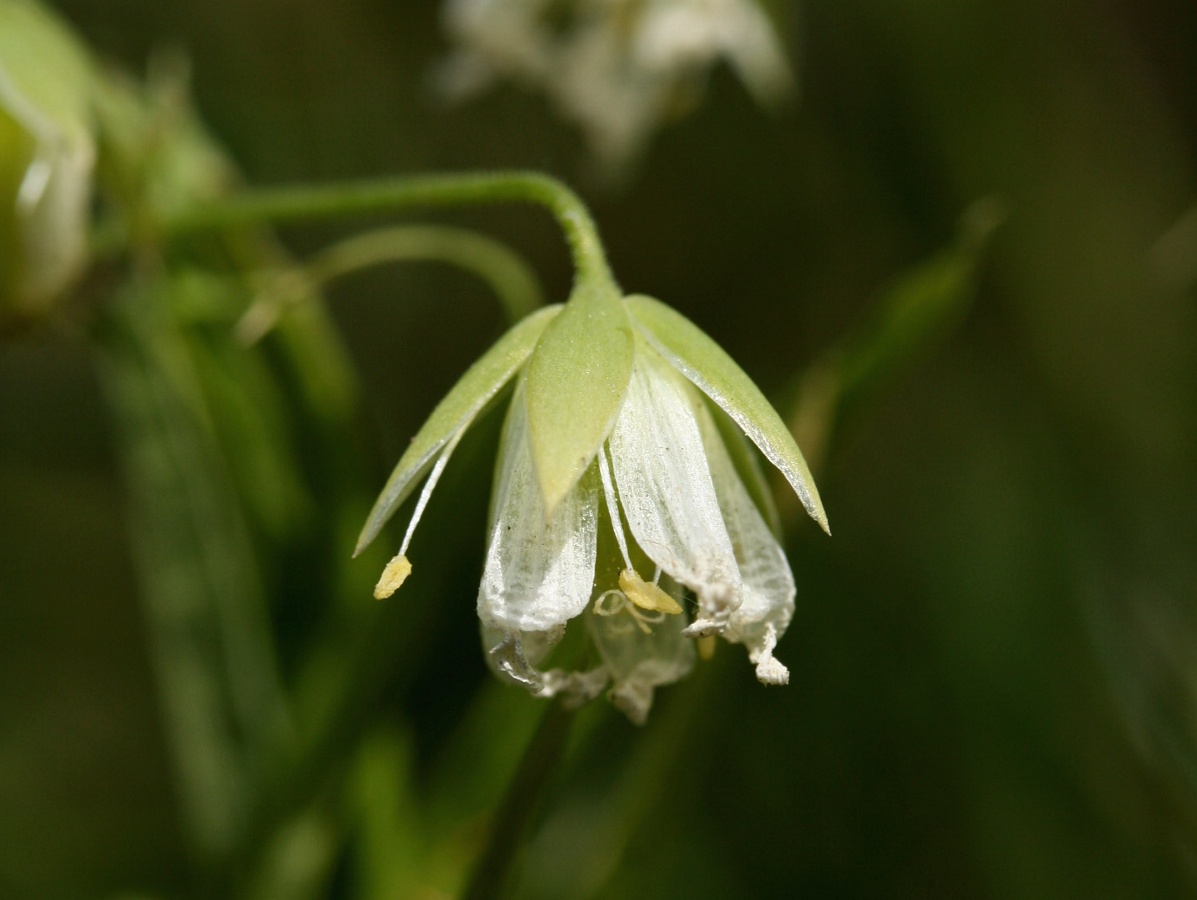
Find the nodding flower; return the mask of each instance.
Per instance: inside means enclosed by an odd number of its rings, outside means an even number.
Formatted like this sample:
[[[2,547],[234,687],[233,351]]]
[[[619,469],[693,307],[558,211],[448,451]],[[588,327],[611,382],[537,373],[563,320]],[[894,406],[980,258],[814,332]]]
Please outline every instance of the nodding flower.
[[[786,684],[790,673],[773,653],[794,611],[795,584],[783,550],[768,521],[773,509],[745,435],[781,470],[812,517],[826,530],[825,514],[802,455],[780,419],[751,381],[714,342],[680,314],[648,296],[623,297],[609,318],[574,316],[586,329],[565,324],[573,304],[547,308],[518,324],[469,371],[433,414],[397,467],[365,527],[359,547],[370,541],[423,475],[428,473],[398,554],[382,574],[375,597],[389,597],[412,571],[406,555],[417,523],[459,438],[502,386],[515,382],[500,444],[491,509],[489,541],[477,605],[487,662],[498,675],[538,695],[582,702],[603,692],[636,723],[645,721],[656,687],[682,679],[717,637],[745,647],[761,683]],[[582,386],[558,435],[537,416],[545,369],[562,374],[560,365],[538,366],[538,355],[575,360]],[[626,335],[626,365],[615,366],[616,377],[596,378],[603,396],[587,404],[588,350],[577,348],[579,332],[603,343],[603,327]],[[574,445],[578,428],[596,437],[581,455]],[[554,391],[573,389],[566,375]]]

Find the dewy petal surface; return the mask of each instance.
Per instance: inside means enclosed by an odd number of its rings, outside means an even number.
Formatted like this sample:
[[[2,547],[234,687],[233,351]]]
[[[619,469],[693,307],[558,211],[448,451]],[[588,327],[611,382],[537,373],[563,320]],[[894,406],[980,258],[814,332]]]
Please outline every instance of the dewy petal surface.
[[[592,594],[597,548],[598,493],[594,472],[588,472],[558,503],[551,518],[546,522],[543,501],[529,446],[525,382],[521,380],[515,391],[500,450],[492,530],[478,601],[478,612],[484,625],[504,631],[541,632],[556,628],[584,611]]]
[[[699,398],[690,394],[693,389],[658,353],[641,340],[637,342],[635,361],[625,400],[608,441],[619,499],[634,537],[645,554],[666,572],[703,598],[721,597],[720,604],[727,604],[739,589],[740,578],[710,474],[695,411]]]
[[[548,323],[562,311],[559,305],[545,308],[527,317],[508,331],[468,370],[434,410],[399,461],[373,508],[362,530],[355,552],[359,552],[371,542],[433,463],[434,458],[453,436],[465,429],[526,361]]]
[[[726,527],[731,539],[743,586],[741,604],[730,616],[723,636],[726,640],[744,644],[755,663],[761,654],[771,652],[769,629],[773,628],[773,640],[783,634],[791,619],[794,608],[795,585],[789,564],[781,547],[741,481],[715,424],[707,410],[703,409],[699,415],[712,478]]]

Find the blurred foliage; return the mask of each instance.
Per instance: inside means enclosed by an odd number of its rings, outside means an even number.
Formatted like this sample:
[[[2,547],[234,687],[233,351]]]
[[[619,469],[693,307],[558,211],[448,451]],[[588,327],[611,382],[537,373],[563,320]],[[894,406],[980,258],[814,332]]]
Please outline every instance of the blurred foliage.
[[[1182,0],[1012,3],[808,0],[787,11],[783,43],[795,51],[799,98],[779,116],[763,116],[729,71],[713,72],[702,109],[660,131],[620,192],[590,183],[579,137],[538,97],[505,85],[464,107],[445,109],[427,89],[429,72],[448,53],[434,2],[60,0],[54,5],[103,59],[145,78],[111,77],[99,104],[108,227],[147,233],[115,210],[165,210],[238,185],[453,168],[539,167],[582,185],[623,285],[667,300],[717,338],[824,450],[817,475],[835,538],[793,521],[786,534],[799,589],[797,617],[777,652],[792,668],[789,688],[765,691],[730,651],[667,692],[642,730],[596,707],[583,712],[515,874],[512,896],[1179,897],[1197,892],[1197,447],[1197,9]],[[369,593],[383,560],[348,558],[372,496],[430,408],[503,327],[485,284],[443,267],[371,267],[286,301],[273,330],[250,346],[235,331],[246,311],[301,261],[353,233],[332,225],[288,229],[285,246],[256,230],[164,249],[144,240],[129,261],[99,264],[50,325],[4,339],[0,358],[0,896],[435,897],[458,890],[543,707],[485,674],[474,613],[496,421],[473,430],[454,456],[414,544],[422,565],[402,594],[376,606]],[[451,224],[499,236],[532,262],[551,302],[565,297],[570,275],[557,233],[539,212],[517,209],[453,214]],[[999,229],[970,230],[968,210],[992,196],[1006,213]],[[220,680],[169,678],[192,662]]]

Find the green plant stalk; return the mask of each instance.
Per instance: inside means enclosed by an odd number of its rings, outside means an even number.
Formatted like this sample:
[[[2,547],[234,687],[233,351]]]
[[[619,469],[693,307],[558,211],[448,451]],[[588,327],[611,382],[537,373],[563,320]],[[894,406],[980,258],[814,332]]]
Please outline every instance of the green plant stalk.
[[[513,323],[545,304],[535,276],[522,258],[500,241],[467,229],[439,226],[409,226],[380,229],[353,236],[321,250],[310,262],[307,269],[320,285],[366,267],[392,262],[428,260],[448,263],[475,274],[492,288],[500,301],[509,320]]]
[[[499,807],[489,825],[487,841],[471,872],[461,896],[462,900],[493,900],[501,895],[530,819],[535,811],[544,789],[563,756],[574,715],[558,701],[554,701],[549,706],[526,748]]]
[[[417,225],[380,228],[355,235],[324,248],[301,266],[279,272],[246,312],[236,328],[239,336],[245,343],[253,343],[271,329],[285,310],[331,281],[367,268],[388,263],[429,261],[447,263],[474,274],[494,291],[509,324],[513,324],[544,304],[543,295],[535,275],[523,258],[499,241],[471,230],[446,226]]]
[[[165,238],[178,238],[206,232],[223,231],[256,224],[298,222],[390,213],[417,208],[452,207],[507,203],[530,203],[542,206],[552,214],[563,231],[575,267],[576,283],[615,285],[594,221],[583,202],[570,188],[555,178],[534,172],[505,172],[415,176],[325,185],[251,189],[225,199],[201,203],[158,222],[158,231]],[[113,240],[107,235],[101,243]]]
[[[131,512],[153,657],[162,691],[166,734],[175,756],[187,838],[200,877],[218,887],[226,883],[228,864],[244,837],[247,811],[254,805],[264,765],[291,739],[288,710],[264,611],[260,577],[240,513],[196,383],[197,374],[183,332],[156,299],[172,288],[166,281],[138,283],[120,294],[96,329],[103,382],[114,413],[131,494]]]

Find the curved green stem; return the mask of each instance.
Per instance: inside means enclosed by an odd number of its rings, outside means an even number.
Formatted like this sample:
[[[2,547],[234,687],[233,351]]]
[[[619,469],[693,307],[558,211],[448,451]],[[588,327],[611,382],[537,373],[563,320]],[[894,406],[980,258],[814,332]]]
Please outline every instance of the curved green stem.
[[[367,267],[389,262],[428,260],[449,263],[475,274],[493,289],[512,324],[545,304],[536,277],[523,259],[500,241],[466,229],[440,226],[411,226],[381,229],[353,236],[323,249],[312,259],[307,268],[319,285]]]
[[[468,229],[422,225],[383,228],[356,235],[326,247],[297,269],[288,269],[276,274],[268,289],[262,291],[237,325],[238,336],[246,343],[253,343],[269,330],[289,303],[336,279],[372,266],[393,262],[416,261],[436,261],[455,265],[474,274],[489,285],[498,298],[509,324],[513,324],[543,305],[544,299],[537,278],[523,258],[501,242]]]
[[[579,196],[559,180],[536,172],[506,172],[413,176],[325,185],[251,189],[228,198],[195,205],[158,223],[162,233],[170,238],[267,222],[281,223],[386,213],[421,207],[440,207],[519,202],[539,204],[552,213],[564,233],[574,263],[578,282],[615,284],[594,221]]]

